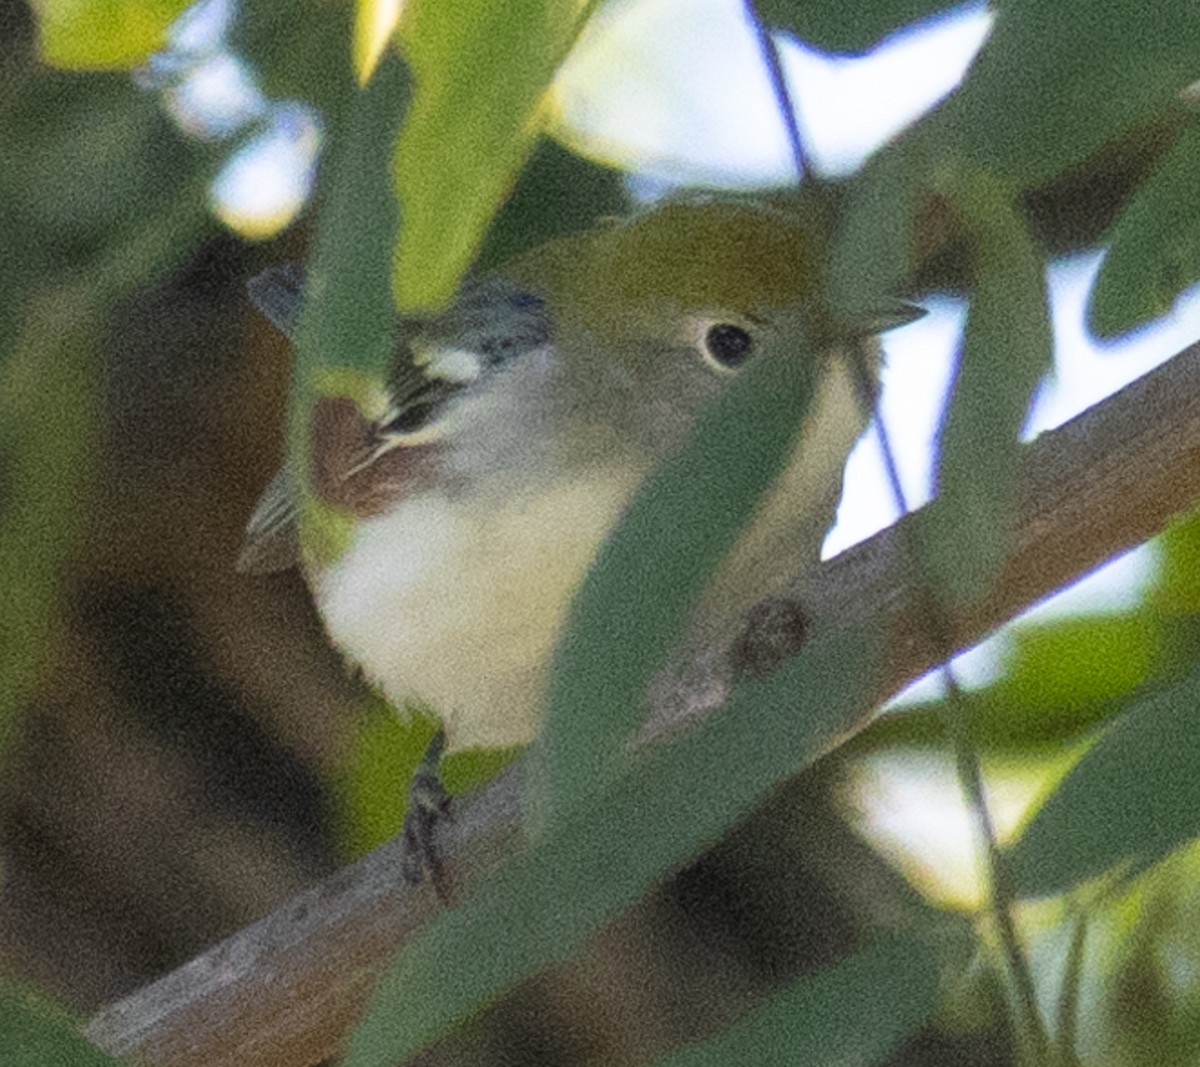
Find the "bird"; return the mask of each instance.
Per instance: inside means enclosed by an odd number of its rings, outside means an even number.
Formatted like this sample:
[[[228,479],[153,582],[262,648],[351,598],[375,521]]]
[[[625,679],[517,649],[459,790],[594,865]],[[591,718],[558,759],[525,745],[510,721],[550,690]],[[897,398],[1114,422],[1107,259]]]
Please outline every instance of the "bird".
[[[869,419],[856,378],[855,359],[874,376],[881,360],[878,333],[913,320],[921,311],[897,300],[851,315],[835,312],[824,294],[829,236],[801,203],[708,194],[683,195],[548,243],[465,283],[447,308],[399,317],[393,358],[367,397],[317,395],[308,422],[307,459],[286,465],[271,483],[249,521],[239,567],[250,572],[301,566],[330,639],[395,708],[430,708],[441,727],[433,753],[527,745],[538,736],[550,664],[575,595],[647,475],[684,447],[698,418],[746,368],[797,334],[793,358],[815,361],[814,392],[782,471],[723,561],[696,610],[689,641],[727,638],[752,607],[816,564],[841,494],[844,462]],[[254,278],[250,297],[290,339],[304,298],[304,272],[287,264]],[[297,531],[302,491],[349,520],[349,534],[331,559],[303,553]]]

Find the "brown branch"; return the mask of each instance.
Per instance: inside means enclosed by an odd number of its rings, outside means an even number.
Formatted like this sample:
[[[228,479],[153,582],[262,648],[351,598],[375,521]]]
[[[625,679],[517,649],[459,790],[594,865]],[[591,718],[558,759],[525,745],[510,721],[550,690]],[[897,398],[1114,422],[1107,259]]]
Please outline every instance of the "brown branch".
[[[429,891],[406,892],[398,881],[398,844],[393,841],[183,967],[93,1017],[85,1032],[102,1048],[149,1064],[197,1067],[313,1064],[337,1052],[382,970],[401,945],[434,914],[437,906]],[[1199,344],[1103,403],[1029,445],[1022,455],[1016,537],[1000,578],[987,598],[959,611],[950,618],[954,648],[969,646],[1031,604],[1161,530],[1170,517],[1200,499],[1200,349]],[[934,665],[940,655],[923,626],[921,592],[905,580],[902,527],[921,527],[936,503],[822,566],[801,591],[806,614],[822,628],[873,619],[887,627],[891,653],[872,695],[879,702]],[[445,841],[451,875],[458,882],[479,882],[503,860],[519,827],[520,794],[518,774],[508,772],[487,788],[459,814]],[[674,693],[658,713],[672,719],[692,718],[722,700],[725,684],[717,678]]]

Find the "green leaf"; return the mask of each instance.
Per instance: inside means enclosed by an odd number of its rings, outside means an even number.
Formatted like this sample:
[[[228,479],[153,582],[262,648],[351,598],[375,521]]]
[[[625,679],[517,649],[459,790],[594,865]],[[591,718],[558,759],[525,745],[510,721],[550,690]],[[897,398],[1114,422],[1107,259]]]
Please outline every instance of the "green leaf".
[[[1181,112],[1180,91],[1197,77],[1195,56],[1200,53],[1200,7],[1189,3],[1096,2],[1092,0],[1006,0],[999,10],[991,36],[962,87],[925,124],[927,134],[976,166],[1011,179],[1025,188],[1046,182],[1073,164],[1082,162],[1110,141],[1140,125]]]
[[[415,88],[411,111],[395,147],[394,176],[396,193],[404,208],[404,230],[393,267],[396,302],[401,309],[436,309],[452,297],[462,274],[477,253],[492,216],[509,191],[537,136],[537,104],[570,44],[578,5],[574,0],[520,0],[499,4],[486,0],[467,0],[451,5],[435,0],[410,0],[399,28],[405,58],[411,66]]]
[[[549,139],[542,139],[522,172],[513,193],[492,222],[475,266],[478,272],[483,273],[551,240],[586,230],[605,217],[618,217],[628,212],[630,203],[624,189],[624,179],[621,171],[586,160]]]
[[[408,787],[437,729],[436,717],[410,708],[400,712],[375,697],[365,709],[353,737],[350,753],[333,783],[340,826],[339,845],[347,863],[391,839],[401,830],[409,801]],[[483,785],[515,758],[519,749],[465,749],[442,757],[439,774],[443,784],[451,794],[459,794]]]
[[[385,55],[367,87],[356,98],[344,125],[336,131],[329,149],[328,184],[321,201],[313,255],[306,279],[305,297],[297,323],[289,427],[289,456],[295,470],[307,470],[311,418],[317,398],[322,395],[346,396],[361,404],[374,391],[382,390],[394,354],[397,318],[390,287],[390,268],[398,227],[398,208],[389,177],[391,148],[408,101],[409,82],[405,68],[395,56]],[[329,559],[340,553],[350,529],[349,518],[325,506],[307,491],[307,479],[302,479],[300,531],[304,551],[312,558]]]
[[[38,17],[40,58],[52,65],[73,70],[129,70],[146,61],[150,55],[165,46],[167,29],[188,5],[189,0],[33,0],[32,6]]]
[[[346,1067],[389,1067],[446,1032],[523,979],[577,951],[589,935],[638,900],[655,882],[726,832],[782,778],[795,772],[861,716],[881,649],[879,637],[857,631],[817,639],[779,672],[740,691],[728,707],[676,744],[647,751],[631,770],[516,856],[480,892],[447,911],[415,937],[381,981],[366,1016],[351,1040]]]
[[[830,300],[832,305],[851,317],[859,309],[875,307],[907,278],[915,261],[913,242],[913,217],[925,176],[923,166],[903,141],[874,156],[862,171],[847,183],[848,192],[844,222],[834,244],[829,275]]]
[[[761,1008],[717,1038],[684,1049],[657,1061],[658,1067],[774,1067],[785,1064],[802,1064],[808,1067],[881,1064],[901,1040],[932,1013],[938,998],[939,960],[926,941],[913,935],[881,938],[852,957],[832,967],[791,983]]]
[[[1004,651],[1004,674],[992,684],[970,692],[969,720],[971,740],[982,754],[1033,759],[1060,751],[1118,712],[1122,701],[1151,678],[1168,650],[1167,637],[1154,610],[1150,609],[1121,615],[1083,616],[1017,625],[1011,631],[1012,648]],[[941,700],[883,715],[851,743],[860,751],[908,745],[927,747],[941,745],[947,710]]]
[[[14,716],[31,694],[47,664],[59,613],[62,574],[80,531],[97,415],[93,402],[97,391],[92,379],[98,321],[94,301],[84,291],[58,289],[31,301],[25,310],[24,328],[0,377],[0,587],[6,591],[0,599],[0,752],[11,736]]]
[[[328,128],[337,128],[358,87],[351,62],[354,3],[308,3],[299,8],[293,0],[244,0],[230,26],[230,48],[254,65],[263,93],[274,99],[300,99],[319,107]]]
[[[1088,320],[1092,329],[1102,337],[1118,334],[1168,311],[1182,290],[1200,278],[1200,125],[1194,122],[1187,127],[1152,177],[1138,190],[1118,218],[1110,234],[1110,247],[1089,297]]]
[[[852,52],[865,51],[887,34],[907,24],[949,9],[945,0],[861,0],[853,5],[831,0],[756,0],[755,7],[762,20],[771,26],[790,30],[806,41],[829,51]]]
[[[1046,742],[1061,740],[1078,732],[1102,708],[1116,709],[1118,703],[1150,678],[1163,650],[1164,635],[1153,611],[1116,615],[1087,615],[1057,620],[1051,623],[1024,624],[1013,629],[1014,650],[1003,677],[982,693],[974,694],[989,704],[1007,705],[1009,729],[1024,736],[1039,736]]]
[[[1151,600],[1151,607],[1158,612],[1176,616],[1200,615],[1200,509],[1174,519],[1159,537],[1159,576]]]
[[[88,256],[110,253],[119,242],[144,229],[155,216],[178,212],[186,202],[197,216],[205,212],[207,170],[204,150],[182,138],[153,96],[136,90],[125,75],[95,75],[87,77],[45,70],[0,107],[0,143],[21,146],[0,156],[0,197],[13,221],[4,220],[6,247],[21,247],[21,255],[15,258],[27,285],[41,269],[77,268]],[[11,230],[12,222],[25,231],[25,243]]]
[[[74,1021],[61,1009],[30,991],[8,980],[0,980],[0,1061],[7,1067],[115,1067],[118,1061],[106,1055],[80,1035]]]
[[[1019,437],[1035,388],[1052,363],[1053,343],[1042,257],[1032,244],[1023,223],[999,187],[983,175],[972,175],[959,188],[956,202],[967,217],[975,238],[974,271],[975,283],[966,326],[964,348],[941,438],[939,496],[945,501],[933,524],[933,540],[926,542],[931,563],[949,595],[968,602],[984,594],[1003,561],[1011,539]]]
[[[376,377],[382,382],[390,365],[395,345],[396,313],[389,286],[390,266],[399,226],[398,206],[389,178],[391,148],[405,113],[410,82],[403,64],[393,56],[385,56],[371,81],[359,95],[346,122],[328,148],[328,187],[322,191],[314,250],[306,277],[305,300],[298,319],[296,344],[297,380],[307,387],[326,369],[348,369]],[[292,408],[297,417],[307,418],[310,397]]]
[[[29,95],[6,117],[5,132],[23,148],[4,164],[6,184],[19,199],[33,222],[61,238],[78,242],[86,238],[102,239],[141,214],[130,209],[134,203],[144,211],[148,200],[161,202],[152,180],[161,176],[166,124],[157,101],[112,78],[93,78],[89,91],[82,91],[79,78],[61,74],[62,86],[45,86],[42,93]]]
[[[520,746],[499,748],[475,748],[456,751],[443,756],[440,765],[440,776],[445,787],[450,794],[459,794],[480,788],[516,759],[524,749]]]
[[[1200,722],[1200,674],[1199,670],[1169,689],[1132,705],[1102,736],[1066,777],[1009,852],[1009,867],[1017,891],[1023,896],[1038,896],[1067,891],[1080,882],[1104,874],[1124,863],[1140,871],[1200,833]]]
[[[434,721],[423,715],[399,713],[377,699],[370,702],[355,730],[348,758],[339,768],[334,784],[339,825],[339,844],[345,859],[349,862],[391,839],[401,829],[407,808],[409,784],[428,747],[437,727]]]
[[[556,652],[533,779],[541,791],[537,812],[557,821],[611,773],[623,746],[646,713],[644,694],[653,676],[676,645],[710,579],[767,490],[782,471],[813,396],[818,363],[807,350],[799,322],[766,340],[760,355],[703,414],[687,448],[652,473],[601,550],[572,606],[565,634]]]

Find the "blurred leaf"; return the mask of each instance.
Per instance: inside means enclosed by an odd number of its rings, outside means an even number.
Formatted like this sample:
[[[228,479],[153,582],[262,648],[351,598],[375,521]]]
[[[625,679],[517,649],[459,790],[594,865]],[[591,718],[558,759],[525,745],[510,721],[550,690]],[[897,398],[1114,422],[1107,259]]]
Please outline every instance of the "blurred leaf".
[[[328,149],[326,185],[322,188],[313,254],[306,274],[305,295],[296,328],[295,367],[291,397],[288,452],[298,471],[307,469],[310,417],[317,394],[345,395],[362,404],[364,396],[382,388],[393,356],[397,319],[390,288],[390,267],[398,228],[398,208],[390,180],[391,147],[407,106],[409,83],[406,69],[396,56],[385,56],[369,84],[357,97],[344,126],[335,131]],[[302,496],[300,530],[304,551],[313,559],[336,557],[349,533],[349,519],[306,493]]]
[[[51,95],[52,84],[43,85],[43,92],[32,94],[5,121],[6,132],[24,147],[19,156],[6,165],[6,183],[34,221],[61,236],[75,239],[109,231],[132,214],[135,205],[141,206],[143,187],[154,166],[155,135],[164,124],[158,105],[152,98],[109,79],[95,78],[85,94],[77,78],[58,95]]]
[[[916,936],[881,938],[852,957],[832,967],[792,982],[761,1008],[717,1038],[687,1048],[656,1061],[658,1067],[773,1067],[786,1064],[802,1064],[806,1067],[880,1064],[899,1042],[933,1012],[939,993],[939,960],[926,941]]]
[[[341,827],[339,839],[346,861],[353,860],[394,837],[401,829],[407,809],[410,782],[438,727],[435,716],[410,709],[399,713],[378,697],[372,700],[355,732],[349,757],[340,768],[334,784]],[[518,749],[461,750],[442,757],[440,775],[444,786],[452,794],[464,793],[489,781],[518,754]]]
[[[783,320],[777,335],[768,335],[759,356],[703,414],[686,449],[652,472],[599,553],[571,607],[566,630],[556,652],[532,778],[540,791],[536,813],[557,822],[611,774],[625,743],[646,714],[644,693],[688,623],[713,573],[732,546],[763,495],[783,470],[814,393],[817,360],[809,357],[800,322]]]
[[[784,777],[795,772],[863,713],[863,695],[881,651],[879,638],[861,631],[816,639],[780,671],[739,691],[729,706],[675,744],[649,750],[622,776],[511,860],[489,882],[486,888],[445,912],[416,935],[378,986],[365,1018],[351,1039],[346,1067],[390,1067],[480,1009],[521,980],[574,953],[590,934],[640,898],[656,881],[721,836]]]
[[[13,712],[27,700],[53,654],[61,581],[86,509],[98,396],[93,360],[107,309],[194,251],[205,231],[204,174],[153,104],[122,76],[71,76],[41,69],[32,77],[12,81],[0,107],[0,141],[21,147],[0,157],[0,196],[6,264],[0,270],[0,354],[7,358],[0,372],[0,579],[6,592],[0,600],[0,742],[10,734]]]
[[[440,768],[440,778],[449,793],[458,794],[480,788],[516,759],[524,749],[520,746],[501,748],[460,750],[443,756]]]
[[[631,205],[624,189],[624,178],[620,171],[588,161],[548,139],[542,139],[521,174],[512,194],[491,223],[474,269],[485,272],[548,241],[588,229],[604,216],[623,216]]]
[[[1171,615],[1200,615],[1200,510],[1173,520],[1157,540],[1160,547],[1159,574],[1152,597],[1152,608]]]
[[[22,256],[0,255],[0,368],[20,337],[26,292],[40,281],[45,267],[45,255],[31,235],[34,230],[20,214],[12,198],[3,187],[3,172],[0,170],[0,242],[7,246],[31,250]]]
[[[1200,849],[1193,845],[1174,854],[1155,867],[1152,876],[1137,881],[1109,903],[1092,924],[1108,942],[1100,963],[1104,977],[1101,988],[1107,1001],[1088,1010],[1088,1027],[1081,1036],[1090,1046],[1104,1051],[1088,1062],[1121,1063],[1136,1067],[1162,1067],[1200,1062],[1200,1020],[1197,1015],[1195,974],[1200,973],[1200,879]],[[1097,1029],[1102,1036],[1096,1043]]]
[[[504,4],[475,0],[448,5],[435,0],[409,0],[398,33],[416,86],[410,113],[396,145],[394,175],[396,192],[403,206],[404,224],[394,266],[395,301],[402,310],[438,308],[454,294],[460,277],[478,251],[491,218],[510,189],[536,138],[538,102],[571,42],[578,3],[574,0],[517,0]]]
[[[396,317],[389,284],[389,270],[399,225],[397,204],[389,177],[391,148],[407,107],[409,83],[403,64],[393,56],[381,62],[371,83],[359,94],[345,127],[329,144],[326,182],[321,191],[314,249],[306,274],[305,298],[296,327],[297,382],[308,389],[324,369],[342,369],[363,372],[384,381],[394,352]],[[309,411],[310,397],[294,398],[293,410],[298,418]]]
[[[337,130],[345,107],[352,102],[357,87],[352,67],[353,4],[347,3],[309,3],[299,6],[291,0],[243,0],[230,27],[230,48],[245,57],[256,68],[263,93],[275,99],[300,99],[320,108],[329,127]]]
[[[8,980],[0,980],[0,1061],[7,1067],[115,1067],[118,1061],[109,1057],[81,1036],[74,1022],[61,1008]]]
[[[165,45],[166,31],[188,5],[189,0],[32,0],[32,6],[38,17],[40,57],[49,64],[73,70],[128,70],[143,62]]]
[[[1082,616],[1016,627],[1013,632],[1014,650],[1002,678],[979,695],[1008,708],[1010,729],[1023,733],[1039,733],[1048,742],[1077,734],[1093,720],[1098,708],[1112,708],[1152,676],[1164,638],[1152,612],[1135,612],[1120,615]]]
[[[400,830],[407,808],[409,784],[437,728],[435,721],[428,716],[398,713],[377,698],[371,702],[354,732],[349,758],[340,767],[334,786],[340,825],[339,842],[347,861],[357,858],[389,840]]]
[[[913,217],[924,178],[923,169],[904,144],[899,143],[873,157],[862,171],[847,183],[849,194],[846,198],[845,220],[834,247],[829,275],[830,300],[834,306],[851,315],[858,309],[876,307],[882,298],[891,295],[908,276],[915,259],[913,243]]]
[[[1097,3],[1092,0],[1007,0],[1000,9],[991,36],[962,87],[924,123],[926,137],[977,167],[996,172],[1025,188],[1045,182],[1140,123],[1181,110],[1178,92],[1197,77],[1196,55],[1200,53],[1200,6],[1181,2],[1147,4],[1133,0]]]
[[[149,93],[139,92],[124,75],[73,75],[43,70],[0,109],[0,141],[21,147],[0,157],[0,193],[18,223],[35,237],[19,258],[26,276],[58,259],[71,265],[144,226],[149,215],[177,209],[186,198],[203,211],[207,191],[194,180],[208,170],[205,151],[184,140]]]
[[[390,0],[355,0],[351,51],[354,74],[360,85],[365,84],[372,74],[381,56],[389,46],[398,21],[403,12],[403,5],[394,3]]]
[[[207,178],[202,174],[198,181],[193,178],[191,190],[182,188],[156,212],[147,211],[128,233],[107,243],[102,252],[89,266],[89,279],[95,287],[97,299],[107,306],[112,306],[139,287],[149,284],[183,262],[197,250],[214,226],[200,197]]]
[[[1102,337],[1120,333],[1168,311],[1182,290],[1200,278],[1200,124],[1193,122],[1187,127],[1153,176],[1140,188],[1118,218],[1110,234],[1110,247],[1089,297],[1088,318],[1090,327]]]
[[[1119,615],[1083,616],[1019,625],[1011,631],[1012,648],[1004,653],[1003,675],[990,685],[971,691],[969,702],[971,739],[983,754],[1035,757],[1075,740],[1120,709],[1120,702],[1152,677],[1164,654],[1164,635],[1152,610]],[[859,751],[893,747],[938,745],[942,742],[945,711],[941,701],[907,707],[881,717],[851,743]]]
[[[1017,891],[1026,897],[1065,892],[1075,885],[1128,862],[1137,870],[1153,863],[1200,832],[1200,718],[1200,673],[1199,669],[1183,681],[1130,707],[1099,739],[1040,810],[1009,853],[1009,866]]]
[[[1052,363],[1053,346],[1043,261],[1002,189],[984,175],[971,175],[957,188],[956,202],[967,216],[975,239],[973,292],[966,325],[964,347],[941,436],[938,492],[943,501],[925,541],[931,552],[931,562],[947,594],[967,603],[984,594],[1004,560],[1011,538],[1019,437],[1035,388]]]
[[[952,5],[943,0],[862,0],[854,4],[840,3],[836,0],[756,0],[755,7],[761,19],[768,25],[792,31],[805,41],[830,51],[854,52],[867,50],[882,37],[906,24],[949,9]]]
[[[79,291],[60,289],[45,293],[26,307],[23,331],[0,377],[0,587],[6,592],[0,599],[0,752],[11,737],[15,714],[27,700],[50,659],[58,611],[62,573],[81,528],[81,501],[85,500],[96,415],[94,407],[97,391],[92,379],[98,321],[93,303]]]

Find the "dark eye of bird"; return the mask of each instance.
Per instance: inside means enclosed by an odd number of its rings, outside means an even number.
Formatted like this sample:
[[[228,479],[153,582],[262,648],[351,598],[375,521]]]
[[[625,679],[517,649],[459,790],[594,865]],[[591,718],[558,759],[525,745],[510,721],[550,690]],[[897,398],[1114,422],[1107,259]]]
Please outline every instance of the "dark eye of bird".
[[[732,324],[722,323],[711,326],[705,336],[705,346],[710,356],[723,367],[736,368],[745,363],[752,353],[753,347],[753,340],[750,334],[742,327]]]

